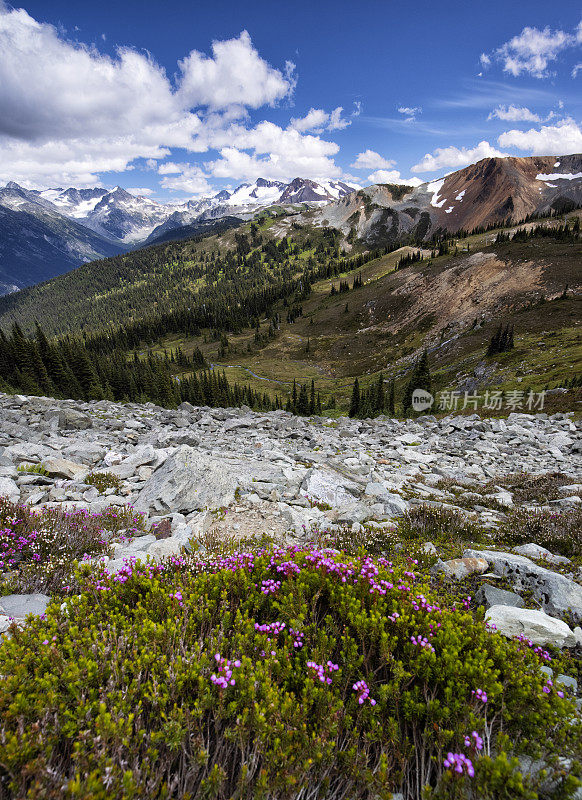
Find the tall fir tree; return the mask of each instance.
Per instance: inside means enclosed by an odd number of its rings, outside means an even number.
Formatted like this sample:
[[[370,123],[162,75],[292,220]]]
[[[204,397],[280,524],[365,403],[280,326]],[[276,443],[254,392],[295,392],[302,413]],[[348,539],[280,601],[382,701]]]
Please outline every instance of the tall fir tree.
[[[352,394],[349,412],[349,417],[357,417],[360,411],[360,405],[361,399],[360,394],[360,390],[358,378],[356,376],[353,386]]]

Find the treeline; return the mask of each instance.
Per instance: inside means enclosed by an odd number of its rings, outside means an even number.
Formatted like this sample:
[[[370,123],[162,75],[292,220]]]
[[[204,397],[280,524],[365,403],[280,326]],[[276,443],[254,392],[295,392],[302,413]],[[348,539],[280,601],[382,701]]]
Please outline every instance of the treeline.
[[[310,392],[307,388],[307,384],[301,384],[298,390],[296,379],[294,379],[291,397],[287,401],[285,408],[286,411],[302,416],[322,415],[322,403],[320,393],[316,393],[314,380],[312,378]],[[334,398],[328,408],[335,407],[335,400]]]
[[[362,389],[357,377],[353,385],[349,413],[349,417],[365,419],[372,418],[381,414],[395,416],[397,412],[397,403],[402,409],[402,414],[407,415],[413,408],[413,394],[415,390],[420,389],[430,394],[432,390],[432,383],[427,350],[422,355],[413,367],[409,378],[405,385],[401,401],[397,398],[394,378],[387,383],[382,372],[368,389]]]
[[[498,244],[509,242],[525,242],[535,238],[550,238],[562,241],[569,241],[574,242],[579,240],[581,230],[580,219],[577,217],[571,226],[567,222],[562,225],[553,226],[543,225],[537,225],[530,228],[519,228],[513,233],[501,231],[496,236],[495,243]]]
[[[332,283],[330,292],[330,296],[336,296],[334,295],[345,293],[355,289],[362,287],[363,283],[362,274],[361,271],[358,275],[354,276],[351,288],[348,280],[340,280],[338,288]]]
[[[370,260],[384,254],[384,249],[348,257],[340,256],[337,232],[326,229],[313,234],[301,247],[286,237],[279,241],[263,240],[256,225],[247,233],[235,232],[235,248],[219,251],[217,241],[193,240],[169,243],[88,264],[50,281],[0,299],[0,311],[5,326],[17,321],[27,333],[34,331],[34,321],[38,318],[49,335],[84,334],[87,338],[102,339],[95,347],[132,349],[142,343],[151,344],[167,334],[197,335],[202,328],[217,328],[235,333],[251,325],[257,317],[271,316],[273,307],[284,300],[290,307],[307,299],[313,282],[360,268]]]
[[[141,359],[136,352],[132,358],[119,350],[103,355],[90,351],[81,341],[69,338],[58,341],[49,341],[41,327],[37,326],[34,337],[27,338],[16,324],[9,337],[0,331],[0,391],[83,400],[108,400],[139,403],[152,402],[165,407],[174,408],[185,400],[195,405],[230,407],[246,405],[258,410],[274,410],[282,408],[282,400],[278,396],[273,400],[268,395],[251,389],[248,385],[230,384],[224,374],[204,369],[207,365],[199,350],[189,357],[179,350],[161,357],[150,353]],[[191,374],[180,378],[175,373],[184,370],[191,370]]]

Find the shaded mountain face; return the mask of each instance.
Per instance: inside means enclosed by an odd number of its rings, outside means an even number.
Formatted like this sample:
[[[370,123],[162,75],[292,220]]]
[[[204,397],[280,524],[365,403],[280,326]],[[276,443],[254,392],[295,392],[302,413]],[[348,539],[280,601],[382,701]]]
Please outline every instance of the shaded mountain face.
[[[371,246],[396,242],[409,234],[425,241],[437,232],[467,230],[507,220],[516,222],[531,214],[567,211],[582,204],[582,154],[563,156],[548,156],[521,158],[495,158],[485,159],[440,179],[412,187],[378,184],[353,193],[323,207],[315,215],[316,224],[338,228],[346,235],[351,233]]]
[[[0,205],[0,296],[48,279],[97,258],[119,254],[123,249],[108,241],[76,222],[46,209],[27,210],[34,205],[25,203],[16,210]]]

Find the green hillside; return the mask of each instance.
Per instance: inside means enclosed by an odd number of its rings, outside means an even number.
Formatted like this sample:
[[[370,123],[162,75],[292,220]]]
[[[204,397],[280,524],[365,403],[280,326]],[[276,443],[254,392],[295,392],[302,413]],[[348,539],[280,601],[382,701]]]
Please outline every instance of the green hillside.
[[[582,369],[580,294],[582,286],[580,212],[510,229],[485,231],[434,242],[429,250],[409,245],[393,250],[340,252],[340,235],[332,229],[292,225],[293,236],[281,236],[276,214],[219,235],[165,244],[91,264],[22,293],[0,299],[0,324],[7,332],[15,321],[25,333],[32,332],[38,319],[46,333],[58,336],[84,334],[92,358],[101,360],[102,386],[124,383],[119,373],[147,362],[165,360],[172,376],[184,382],[203,366],[277,404],[292,396],[293,384],[314,384],[328,412],[347,410],[355,376],[365,390],[381,376],[396,385],[397,410],[412,366],[426,348],[436,390],[471,391],[524,389],[534,391],[571,384],[573,391],[550,399],[580,409],[575,387]],[[500,324],[513,326],[515,347],[510,351],[486,357],[489,342]],[[114,399],[165,398],[168,405],[181,399],[171,393],[148,395],[148,380],[136,377],[141,394],[120,388]],[[116,362],[117,374],[112,378],[108,362]],[[20,382],[13,374],[8,383]]]

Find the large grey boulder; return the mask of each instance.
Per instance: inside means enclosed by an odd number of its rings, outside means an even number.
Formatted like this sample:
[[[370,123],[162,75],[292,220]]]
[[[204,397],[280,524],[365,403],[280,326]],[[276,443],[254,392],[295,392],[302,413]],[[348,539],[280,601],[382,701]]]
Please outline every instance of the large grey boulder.
[[[302,487],[303,493],[314,500],[324,503],[335,509],[352,505],[362,492],[362,487],[355,482],[336,471],[328,468],[313,468],[307,475]]]
[[[489,584],[483,584],[478,590],[475,595],[476,602],[489,608],[492,606],[499,605],[521,608],[524,606],[524,599],[517,594]]]
[[[555,555],[545,548],[535,543],[529,543],[512,548],[514,553],[534,559],[543,559],[551,563],[559,564],[560,563],[571,563],[567,557]]]
[[[134,505],[137,510],[147,512],[153,511],[162,514],[177,512],[187,513],[207,507],[216,508],[233,502],[236,488],[248,485],[251,481],[244,464],[238,461],[233,461],[206,453],[188,446],[182,445],[151,475],[140,492]]]
[[[519,592],[521,588],[530,590],[535,598],[547,612],[560,615],[569,610],[576,619],[582,619],[582,586],[559,574],[538,565],[526,557],[512,553],[487,550],[482,551],[470,549],[464,552],[464,557],[484,558],[492,568],[495,574],[508,577],[516,586]]]
[[[283,520],[296,535],[300,536],[311,531],[315,527],[320,528],[325,526],[328,521],[323,512],[317,508],[308,508],[294,505],[290,505],[280,502],[278,505]]]
[[[65,430],[69,429],[80,430],[88,429],[92,427],[92,420],[90,416],[74,409],[65,408],[58,411],[58,427]]]
[[[8,477],[0,477],[0,497],[7,497],[13,503],[17,503],[20,498],[20,491],[15,481]]]
[[[40,593],[34,593],[32,594],[13,594],[0,597],[0,614],[16,619],[24,619],[28,614],[39,615],[43,615],[50,601],[50,597]]]
[[[408,504],[399,494],[390,491],[383,483],[377,482],[369,482],[365,488],[365,495],[383,504],[385,515],[395,516],[403,513],[408,508]]]
[[[60,458],[49,458],[43,462],[43,467],[50,477],[58,478],[71,479],[85,477],[88,472],[88,466],[76,463],[66,459]]]
[[[565,622],[550,616],[541,611],[513,607],[502,605],[494,605],[486,613],[485,618],[487,622],[508,638],[523,635],[537,645],[546,646],[551,645],[560,648],[576,646],[576,636]]]
[[[127,479],[135,475],[140,467],[153,464],[160,464],[165,458],[165,452],[155,450],[151,444],[147,444],[135,448],[131,455],[124,459],[120,463],[109,468],[108,471],[111,472],[121,479]]]
[[[187,543],[180,537],[172,536],[168,538],[157,540],[149,546],[145,554],[157,562],[164,558],[172,556],[178,556]]]

